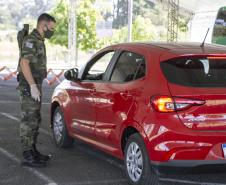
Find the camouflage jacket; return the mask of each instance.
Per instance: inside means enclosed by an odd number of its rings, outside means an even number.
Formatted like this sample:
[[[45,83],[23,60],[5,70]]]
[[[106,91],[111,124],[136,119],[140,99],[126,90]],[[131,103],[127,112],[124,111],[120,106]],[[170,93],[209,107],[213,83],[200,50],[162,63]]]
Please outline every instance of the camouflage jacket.
[[[21,59],[22,58],[24,58],[29,60],[29,64],[31,71],[32,75],[34,79],[37,84],[42,84],[43,79],[46,78],[47,73],[46,64],[46,51],[44,42],[44,38],[42,38],[42,37],[36,29],[34,29],[30,34],[23,39],[22,46],[20,53],[20,58],[19,63]],[[19,78],[19,86],[21,86],[28,85],[28,84],[23,75],[19,64],[18,66]]]

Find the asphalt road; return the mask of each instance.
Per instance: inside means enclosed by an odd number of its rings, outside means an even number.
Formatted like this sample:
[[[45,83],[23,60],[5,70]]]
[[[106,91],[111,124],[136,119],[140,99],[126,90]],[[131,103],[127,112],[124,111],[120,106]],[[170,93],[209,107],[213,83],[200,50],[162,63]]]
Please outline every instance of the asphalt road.
[[[39,142],[38,147],[41,152],[52,154],[52,159],[46,168],[41,168],[37,169],[20,166],[21,153],[19,135],[20,104],[16,88],[17,83],[12,80],[5,82],[0,80],[0,185],[128,185],[128,182],[125,176],[123,162],[79,141],[76,141],[72,149],[58,149],[55,145],[53,141],[51,130],[49,127],[49,107],[50,98],[54,88],[55,87],[44,84],[43,90],[44,94],[43,99],[41,132],[39,138]],[[168,175],[161,175],[158,182],[162,185],[222,185],[226,185],[226,171],[219,173],[198,174]]]

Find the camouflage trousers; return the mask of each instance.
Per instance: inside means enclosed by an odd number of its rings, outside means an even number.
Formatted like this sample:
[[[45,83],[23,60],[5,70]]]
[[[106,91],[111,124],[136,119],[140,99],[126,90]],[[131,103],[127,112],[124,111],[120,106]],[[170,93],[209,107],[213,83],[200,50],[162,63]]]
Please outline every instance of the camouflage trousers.
[[[20,135],[22,147],[23,152],[24,151],[33,149],[32,148],[33,144],[35,144],[37,143],[37,139],[39,132],[39,128],[41,121],[41,112],[40,114],[41,106],[41,101],[39,102],[34,100],[31,96],[29,87],[19,87],[18,90],[19,90],[21,107],[21,116],[20,131]],[[40,91],[41,93],[41,85],[38,86]]]

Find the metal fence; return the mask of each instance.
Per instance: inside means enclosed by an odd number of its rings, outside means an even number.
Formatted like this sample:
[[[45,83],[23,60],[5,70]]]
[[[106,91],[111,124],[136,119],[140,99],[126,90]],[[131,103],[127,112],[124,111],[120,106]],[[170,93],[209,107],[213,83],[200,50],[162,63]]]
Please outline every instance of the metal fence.
[[[62,69],[57,70],[49,68],[47,72],[47,77],[45,79],[45,83],[46,81],[48,85],[52,85],[56,83],[60,83],[62,81],[64,72],[66,70]],[[0,67],[0,80],[4,81],[13,80],[11,79],[16,79],[17,75],[17,70],[12,68],[8,68],[7,66],[4,66]]]

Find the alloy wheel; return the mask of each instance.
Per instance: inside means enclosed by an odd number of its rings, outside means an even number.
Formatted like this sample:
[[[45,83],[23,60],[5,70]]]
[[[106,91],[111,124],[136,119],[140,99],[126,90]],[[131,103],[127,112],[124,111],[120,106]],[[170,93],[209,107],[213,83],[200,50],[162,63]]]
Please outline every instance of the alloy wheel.
[[[143,158],[141,150],[136,142],[131,142],[128,147],[126,155],[126,163],[127,169],[129,176],[133,182],[138,182],[141,177],[143,170]]]
[[[63,127],[63,123],[62,116],[59,112],[55,112],[57,113],[54,115],[53,123],[53,127],[55,138],[57,142],[58,144],[62,138]]]

